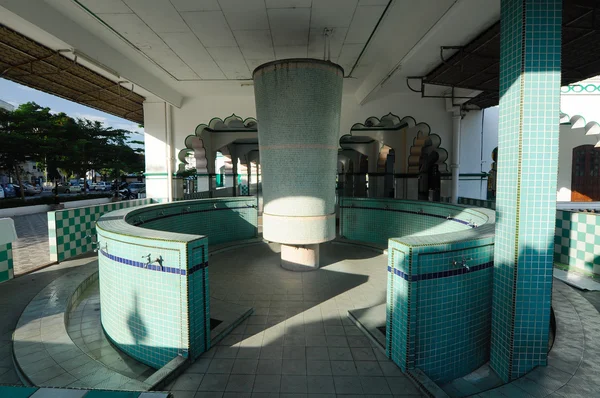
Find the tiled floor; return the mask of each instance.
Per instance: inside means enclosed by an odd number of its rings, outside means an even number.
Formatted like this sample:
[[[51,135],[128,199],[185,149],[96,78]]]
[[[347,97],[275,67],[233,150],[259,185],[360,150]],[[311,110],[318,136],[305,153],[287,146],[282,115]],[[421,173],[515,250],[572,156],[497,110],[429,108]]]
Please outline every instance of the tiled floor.
[[[15,275],[20,275],[38,268],[50,263],[48,236],[48,229],[47,212],[35,214],[11,217],[14,221],[18,239],[13,245],[13,251],[14,269]]]
[[[107,367],[130,378],[144,381],[156,371],[154,369],[131,358],[114,347],[110,343],[107,339],[101,327],[100,318],[99,286],[97,282],[87,289],[83,293],[78,304],[72,310],[69,315],[69,321],[67,326],[67,330],[71,338],[76,345],[91,358],[102,363]]]
[[[321,247],[322,269],[313,272],[300,273],[283,270],[279,265],[278,246],[262,244],[220,253],[210,258],[211,295],[233,303],[253,306],[256,312],[215,347],[205,354],[169,387],[176,398],[191,397],[305,396],[309,395],[330,396],[355,395],[421,396],[413,384],[362,333],[347,317],[347,309],[366,307],[385,301],[387,257],[368,249],[328,243]]]
[[[13,349],[12,344],[12,334],[23,311],[32,299],[44,288],[54,280],[80,266],[97,260],[93,257],[88,257],[69,261],[39,271],[32,274],[26,275],[0,284],[0,384],[21,384],[19,379],[15,371],[12,356]]]

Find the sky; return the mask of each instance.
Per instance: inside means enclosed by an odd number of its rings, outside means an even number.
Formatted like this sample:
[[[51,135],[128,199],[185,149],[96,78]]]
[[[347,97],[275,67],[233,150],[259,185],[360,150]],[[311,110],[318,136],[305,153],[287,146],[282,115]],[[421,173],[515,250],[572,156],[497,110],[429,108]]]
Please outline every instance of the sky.
[[[101,122],[116,129],[122,129],[134,132],[129,139],[134,140],[143,141],[143,129],[133,122],[98,110],[33,89],[5,79],[0,78],[0,100],[7,102],[16,107],[23,103],[34,102],[41,106],[50,108],[52,112],[58,113],[63,112],[69,116],[75,118],[83,118]]]

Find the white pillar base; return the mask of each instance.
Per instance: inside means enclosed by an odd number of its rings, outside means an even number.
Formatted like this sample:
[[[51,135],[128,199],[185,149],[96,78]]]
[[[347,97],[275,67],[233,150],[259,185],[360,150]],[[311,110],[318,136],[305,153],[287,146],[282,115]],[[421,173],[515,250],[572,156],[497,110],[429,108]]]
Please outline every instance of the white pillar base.
[[[281,264],[282,268],[292,271],[301,271],[299,272],[317,270],[319,267],[319,244],[305,245],[297,246],[281,244]]]

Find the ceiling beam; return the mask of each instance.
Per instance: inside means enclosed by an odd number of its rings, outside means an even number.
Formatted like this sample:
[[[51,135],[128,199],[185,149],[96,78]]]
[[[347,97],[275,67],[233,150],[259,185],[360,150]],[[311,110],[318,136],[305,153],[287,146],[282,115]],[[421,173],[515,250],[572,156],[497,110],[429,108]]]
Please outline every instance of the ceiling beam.
[[[174,106],[180,107],[184,97],[178,92],[144,69],[129,59],[126,54],[121,53],[43,1],[33,0],[0,0],[1,6],[58,39],[66,43],[75,49],[91,55],[100,63],[115,70],[124,78],[141,87]],[[0,22],[10,27],[12,25],[10,20]],[[19,32],[27,37],[27,32]]]

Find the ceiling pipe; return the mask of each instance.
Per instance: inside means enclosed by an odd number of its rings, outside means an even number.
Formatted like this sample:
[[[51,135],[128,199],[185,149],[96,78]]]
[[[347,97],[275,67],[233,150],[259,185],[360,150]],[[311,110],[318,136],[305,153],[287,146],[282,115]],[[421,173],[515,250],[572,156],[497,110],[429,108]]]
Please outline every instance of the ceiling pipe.
[[[449,18],[453,15],[456,9],[458,4],[465,0],[456,0],[436,22],[407,53],[402,58],[392,69],[381,82],[379,86],[383,87],[388,80],[399,70],[402,68],[402,64],[413,56],[420,50],[431,37],[439,31],[443,22]]]

